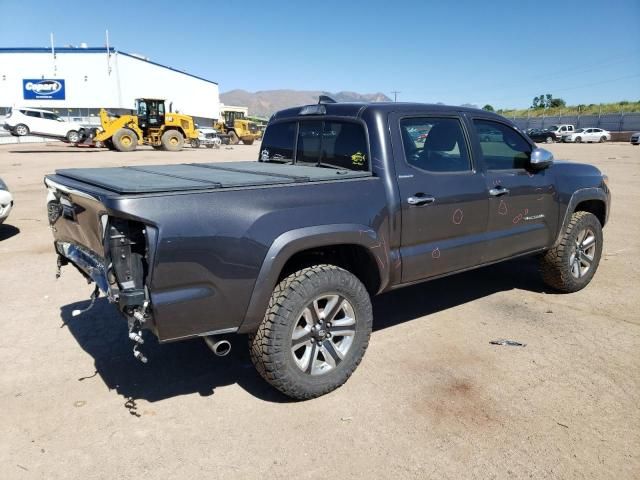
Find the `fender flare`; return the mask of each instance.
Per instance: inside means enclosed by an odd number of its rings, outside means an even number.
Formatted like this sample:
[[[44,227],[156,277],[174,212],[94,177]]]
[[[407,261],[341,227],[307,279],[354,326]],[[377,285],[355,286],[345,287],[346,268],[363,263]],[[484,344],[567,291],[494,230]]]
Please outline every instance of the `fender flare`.
[[[609,195],[603,188],[597,187],[590,187],[577,190],[572,195],[565,211],[563,220],[553,245],[554,248],[559,244],[569,222],[572,214],[573,214],[577,205],[583,201],[594,200],[602,201],[605,206],[605,225],[607,222],[610,208]]]
[[[389,282],[390,268],[390,261],[388,255],[388,247],[384,239],[380,239],[375,231],[367,226],[355,224],[334,224],[330,225],[312,226],[288,231],[280,235],[274,240],[265,257],[255,283],[248,307],[238,332],[243,333],[254,331],[263,319],[273,291],[277,283],[280,273],[288,260],[297,253],[308,249],[336,245],[357,245],[366,248],[375,260],[378,268],[380,284],[379,292],[383,290]]]

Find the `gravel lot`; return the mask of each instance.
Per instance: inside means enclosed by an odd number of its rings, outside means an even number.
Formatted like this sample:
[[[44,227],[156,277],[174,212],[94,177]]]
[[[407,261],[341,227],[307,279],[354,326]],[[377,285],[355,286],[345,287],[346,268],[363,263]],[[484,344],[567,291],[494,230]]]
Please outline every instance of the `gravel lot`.
[[[583,291],[569,295],[554,294],[543,287],[532,259],[514,261],[387,294],[374,300],[374,334],[363,363],[344,387],[318,400],[293,404],[260,380],[249,360],[244,336],[234,338],[232,354],[222,359],[212,355],[201,340],[160,346],[148,340],[149,365],[140,365],[132,358],[125,324],[103,298],[91,312],[72,319],[71,310],[85,306],[92,288],[70,267],[55,281],[55,259],[44,206],[43,175],[58,168],[249,159],[257,158],[258,146],[164,153],[146,149],[128,154],[51,144],[0,146],[0,175],[14,192],[16,205],[6,225],[0,226],[0,322],[0,459],[3,479],[230,478],[414,478],[418,479],[503,478],[640,478],[640,148],[625,144],[550,145],[556,158],[594,163],[610,176],[614,207],[606,230],[603,259],[594,281]],[[525,348],[489,345],[496,338],[514,339],[527,344]]]

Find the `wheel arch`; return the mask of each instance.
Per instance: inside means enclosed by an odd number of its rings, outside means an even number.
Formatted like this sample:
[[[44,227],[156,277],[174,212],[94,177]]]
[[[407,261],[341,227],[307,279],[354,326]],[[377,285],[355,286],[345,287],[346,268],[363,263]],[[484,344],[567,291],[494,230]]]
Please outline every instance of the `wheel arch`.
[[[333,264],[349,271],[361,280],[371,295],[377,294],[387,286],[389,279],[389,260],[385,242],[381,241],[371,228],[358,225],[327,225],[302,228],[284,233],[275,239],[266,255],[257,278],[244,319],[238,331],[242,333],[250,332],[256,329],[264,317],[273,290],[281,279],[297,270],[316,264]]]
[[[594,214],[598,219],[603,227],[607,224],[610,207],[610,195],[601,188],[594,187],[578,190],[572,195],[566,210],[563,221],[559,230],[557,236],[554,246],[558,245],[563,234],[570,220],[573,213],[580,211],[585,211]]]

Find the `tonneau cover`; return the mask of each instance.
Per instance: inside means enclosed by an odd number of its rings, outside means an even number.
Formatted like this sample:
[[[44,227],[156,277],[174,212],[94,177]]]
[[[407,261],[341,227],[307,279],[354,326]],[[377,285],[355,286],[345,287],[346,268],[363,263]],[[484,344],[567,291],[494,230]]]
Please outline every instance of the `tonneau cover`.
[[[169,192],[192,190],[258,186],[293,183],[318,182],[371,176],[371,172],[362,172],[310,166],[289,165],[255,161],[235,162],[139,166],[103,168],[81,168],[57,170],[55,174],[93,185],[121,194],[129,194]]]

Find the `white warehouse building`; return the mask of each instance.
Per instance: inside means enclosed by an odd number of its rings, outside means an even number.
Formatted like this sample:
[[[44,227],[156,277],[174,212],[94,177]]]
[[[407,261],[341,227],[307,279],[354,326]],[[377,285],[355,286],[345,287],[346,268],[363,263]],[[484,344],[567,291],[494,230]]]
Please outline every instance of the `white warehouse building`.
[[[218,83],[153,62],[141,56],[118,51],[114,48],[0,48],[0,116],[10,108],[20,106],[52,110],[64,117],[96,117],[101,107],[117,114],[126,113],[135,109],[135,98],[160,98],[166,100],[167,108],[172,105],[173,111],[193,116],[201,126],[210,126],[212,121],[218,118],[220,106]]]

